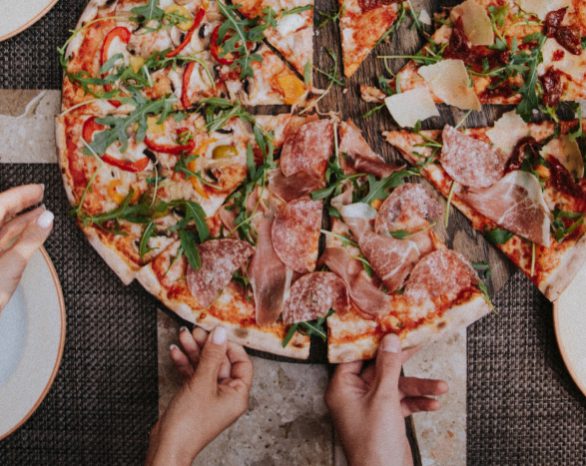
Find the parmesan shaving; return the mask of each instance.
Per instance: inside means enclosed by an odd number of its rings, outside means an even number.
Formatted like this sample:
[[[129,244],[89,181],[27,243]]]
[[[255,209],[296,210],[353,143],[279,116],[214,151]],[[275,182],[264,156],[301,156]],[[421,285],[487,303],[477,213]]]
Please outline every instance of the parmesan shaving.
[[[422,24],[429,25],[429,26],[432,25],[432,20],[430,15],[426,9],[422,9],[420,12],[419,16],[419,20]]]
[[[584,162],[580,148],[576,140],[566,135],[553,139],[546,145],[542,149],[540,153],[543,157],[552,156],[558,160],[569,172],[576,177],[581,178],[584,176]]]
[[[571,6],[571,0],[515,0],[516,4],[524,11],[536,15],[540,20],[544,20],[546,16],[549,12],[557,10],[562,8]]]
[[[366,203],[360,202],[343,206],[340,210],[341,215],[345,218],[352,219],[350,218],[371,220],[376,217],[377,211],[371,206]]]
[[[391,115],[401,127],[414,127],[418,121],[422,121],[432,117],[440,116],[439,112],[433,100],[433,97],[426,87],[420,87],[405,92],[386,97],[384,101]]]
[[[467,0],[452,10],[452,18],[461,18],[464,32],[467,38],[473,46],[489,46],[494,44],[495,36],[490,18],[487,13],[486,9],[475,0]]]
[[[518,141],[530,134],[530,129],[527,123],[514,111],[511,111],[504,114],[497,120],[492,128],[488,130],[486,134],[494,146],[500,149],[505,155],[511,155]]]
[[[470,85],[470,79],[463,60],[447,59],[431,65],[421,67],[418,71],[427,83],[434,94],[445,103],[459,108],[465,110],[472,110],[479,111],[481,108],[481,104],[474,90]]]

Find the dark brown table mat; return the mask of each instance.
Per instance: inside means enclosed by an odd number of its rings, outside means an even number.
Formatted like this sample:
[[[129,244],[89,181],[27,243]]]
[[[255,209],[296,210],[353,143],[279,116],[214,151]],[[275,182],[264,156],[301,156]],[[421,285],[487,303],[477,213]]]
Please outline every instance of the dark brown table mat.
[[[42,406],[25,427],[8,440],[0,443],[0,464],[140,464],[146,445],[146,432],[156,416],[157,396],[155,302],[135,285],[125,289],[88,245],[65,213],[67,208],[57,169],[53,166],[0,166],[0,188],[33,180],[48,183],[48,205],[58,214],[56,229],[47,246],[62,279],[68,310],[68,339],[62,367],[55,384]],[[474,465],[586,465],[586,402],[567,375],[556,347],[550,305],[524,277],[517,273],[496,299],[499,314],[486,318],[469,329],[468,340],[468,463]],[[61,0],[45,18],[28,30],[0,45],[0,88],[59,88],[62,79],[54,50],[65,40],[83,8],[85,1]]]
[[[31,182],[46,183],[46,206],[56,214],[54,231],[45,246],[55,265],[62,284],[67,312],[67,334],[62,364],[54,385],[39,409],[21,429],[0,444],[0,465],[121,465],[142,464],[146,450],[148,430],[156,419],[158,403],[158,388],[156,330],[156,301],[136,284],[126,288],[91,248],[70,217],[58,167],[54,165],[0,165],[0,191],[15,185]]]

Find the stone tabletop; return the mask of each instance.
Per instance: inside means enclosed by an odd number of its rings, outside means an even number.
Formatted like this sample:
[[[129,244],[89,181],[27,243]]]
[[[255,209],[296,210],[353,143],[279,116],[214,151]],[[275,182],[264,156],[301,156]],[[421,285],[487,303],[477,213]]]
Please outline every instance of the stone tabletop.
[[[335,440],[333,428],[323,401],[323,395],[328,379],[328,368],[324,365],[313,365],[277,362],[254,357],[255,378],[249,411],[235,424],[210,445],[198,458],[196,465],[271,465],[275,464],[340,466],[344,464],[344,458]],[[451,391],[442,399],[443,409],[435,413],[414,415],[413,425],[423,465],[462,465],[466,463],[466,333],[462,333],[424,348],[404,366],[405,375],[444,378],[448,383]],[[54,133],[54,118],[59,110],[60,91],[20,90],[0,90],[0,163],[57,163]],[[178,323],[164,313],[158,312],[158,342],[160,409],[163,410],[177,389],[179,382],[168,357],[168,346],[176,340]]]

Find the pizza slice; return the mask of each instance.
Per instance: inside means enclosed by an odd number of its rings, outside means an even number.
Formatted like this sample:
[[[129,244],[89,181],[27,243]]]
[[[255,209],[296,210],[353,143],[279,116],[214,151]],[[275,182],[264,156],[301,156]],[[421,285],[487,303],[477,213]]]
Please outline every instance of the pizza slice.
[[[492,128],[479,128],[460,130],[447,126],[442,130],[413,132],[401,131],[384,132],[384,137],[431,183],[455,206],[470,219],[474,228],[481,232],[530,278],[547,298],[553,301],[562,293],[586,259],[586,227],[584,223],[586,192],[584,188],[584,164],[580,146],[582,142],[582,125],[577,121],[562,122],[557,128],[552,122],[526,123],[513,111],[503,115]]]
[[[347,78],[352,76],[379,41],[399,17],[399,13],[403,7],[401,1],[390,0],[339,0],[340,16],[339,21],[341,36],[344,73]]]
[[[437,17],[439,27],[420,51],[409,57],[408,63],[391,79],[384,81],[382,91],[363,84],[362,97],[369,102],[385,102],[391,114],[400,125],[412,127],[419,121],[439,115],[433,103],[444,103],[465,110],[480,110],[482,104],[517,105],[517,111],[527,122],[535,109],[557,106],[560,101],[579,100],[585,97],[584,70],[586,53],[582,48],[582,33],[585,29],[578,2],[565,1],[553,2],[507,0],[497,4],[487,0],[467,0]]]
[[[236,3],[237,10],[249,19],[259,19],[263,22],[269,23],[269,27],[263,32],[270,44],[303,76],[307,75],[311,76],[313,57],[313,40],[314,30],[313,26],[314,4],[313,0],[289,0],[285,1],[265,0],[245,0]]]
[[[155,1],[152,9],[137,2],[123,1],[112,6],[107,2],[96,2],[95,8],[87,8],[77,28],[61,51],[60,59],[64,72],[63,108],[70,108],[87,100],[103,99],[115,108],[128,105],[128,99],[138,92],[150,100],[175,97],[175,108],[189,109],[197,105],[200,100],[211,97],[227,97],[248,105],[282,104],[298,105],[304,102],[310,88],[282,59],[265,44],[263,32],[270,26],[259,19],[243,19],[233,7],[220,1],[190,4],[182,6],[174,4],[163,8]]]

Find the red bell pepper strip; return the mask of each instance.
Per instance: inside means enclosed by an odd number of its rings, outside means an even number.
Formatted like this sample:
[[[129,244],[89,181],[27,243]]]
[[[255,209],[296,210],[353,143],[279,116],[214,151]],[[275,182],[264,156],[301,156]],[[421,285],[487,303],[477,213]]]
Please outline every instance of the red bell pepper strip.
[[[195,68],[195,62],[191,62],[185,67],[182,79],[181,101],[182,105],[185,109],[189,108],[191,104],[188,93],[190,80],[193,72]]]
[[[117,38],[125,44],[129,43],[131,37],[131,33],[127,27],[119,26],[112,29],[106,36],[102,45],[100,55],[100,62],[102,66],[108,59],[108,55],[109,49],[113,41]]]
[[[135,173],[142,171],[149,165],[149,157],[144,157],[134,162],[118,159],[107,154],[103,154],[101,158],[104,162],[123,170]],[[95,121],[96,117],[92,116],[85,121],[82,130],[82,136],[86,143],[91,144],[94,133],[104,130],[105,126]]]
[[[232,64],[234,62],[235,58],[220,57],[220,51],[221,47],[218,43],[219,35],[219,31],[220,25],[218,25],[213,31],[211,35],[210,42],[210,51],[213,57],[219,64],[228,65]]]
[[[125,44],[129,43],[131,36],[130,30],[123,26],[119,26],[112,29],[106,36],[102,45],[100,53],[100,64],[103,65],[108,59],[109,49],[113,41],[117,38]],[[117,100],[108,100],[114,107],[121,107],[121,102]],[[108,84],[104,86],[104,91],[109,92],[112,90],[112,86]]]
[[[183,41],[173,50],[167,53],[166,56],[168,58],[172,58],[176,56],[190,43],[194,33],[201,23],[205,15],[206,10],[200,7],[196,13],[192,25],[188,31]]]
[[[122,170],[134,173],[140,172],[146,169],[149,163],[149,158],[146,156],[135,161],[121,160],[106,154],[101,157],[104,162],[116,167]]]
[[[154,141],[147,137],[145,137],[145,143],[149,149],[155,151],[174,155],[178,155],[184,153],[193,151],[195,147],[195,142],[192,138],[185,144],[178,144],[174,145],[166,144],[161,144]],[[176,134],[179,136],[186,131],[188,131],[187,128],[181,128],[176,130]]]

